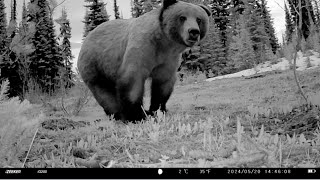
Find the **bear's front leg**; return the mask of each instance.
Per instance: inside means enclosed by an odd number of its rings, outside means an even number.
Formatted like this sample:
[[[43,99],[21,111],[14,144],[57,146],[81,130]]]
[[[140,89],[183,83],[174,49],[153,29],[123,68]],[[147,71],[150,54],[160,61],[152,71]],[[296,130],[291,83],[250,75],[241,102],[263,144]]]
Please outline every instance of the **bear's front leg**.
[[[123,74],[117,84],[117,91],[118,99],[120,102],[121,108],[120,113],[121,119],[125,121],[126,120],[130,121],[141,120],[146,117],[142,109],[143,102],[144,88],[144,84],[146,79],[146,75],[140,70],[129,68],[122,73]]]
[[[152,115],[153,115],[155,111],[156,111],[160,108],[161,111],[166,112],[166,104],[173,91],[176,78],[175,73],[166,73],[168,74],[159,73],[158,75],[152,78],[151,93],[151,104],[149,110],[149,114]]]

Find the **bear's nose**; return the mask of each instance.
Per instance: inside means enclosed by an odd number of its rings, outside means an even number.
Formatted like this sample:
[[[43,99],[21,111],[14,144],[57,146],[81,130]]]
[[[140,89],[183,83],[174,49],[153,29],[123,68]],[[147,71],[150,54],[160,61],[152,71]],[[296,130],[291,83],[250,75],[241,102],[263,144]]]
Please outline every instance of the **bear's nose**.
[[[190,39],[197,40],[200,34],[200,31],[197,29],[190,29],[189,32]]]

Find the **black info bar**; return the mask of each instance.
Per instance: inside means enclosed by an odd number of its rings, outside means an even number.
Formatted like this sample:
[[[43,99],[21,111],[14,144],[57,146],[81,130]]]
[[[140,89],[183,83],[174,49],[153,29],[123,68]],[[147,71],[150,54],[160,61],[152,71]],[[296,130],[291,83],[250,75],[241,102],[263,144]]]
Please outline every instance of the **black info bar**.
[[[174,179],[246,179],[272,179],[276,178],[287,179],[320,179],[320,168],[95,168],[88,169],[86,168],[49,168],[45,169],[25,168],[17,169],[11,168],[9,169],[0,169],[0,179],[73,179]]]

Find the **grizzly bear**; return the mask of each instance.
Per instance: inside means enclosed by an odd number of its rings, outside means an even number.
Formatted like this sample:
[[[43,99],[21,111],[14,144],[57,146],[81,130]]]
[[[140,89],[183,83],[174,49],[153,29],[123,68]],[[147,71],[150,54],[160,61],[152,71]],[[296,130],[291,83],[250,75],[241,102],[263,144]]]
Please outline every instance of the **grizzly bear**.
[[[103,108],[107,115],[113,114],[116,119],[132,121],[144,119],[145,117],[142,106],[143,105],[144,85],[147,78],[151,78],[151,104],[148,112],[152,113],[160,108],[161,111],[166,111],[166,103],[173,91],[176,78],[176,74],[182,52],[187,48],[193,46],[205,37],[208,28],[209,18],[211,15],[210,11],[205,5],[197,5],[180,1],[172,0],[163,0],[161,8],[153,10],[137,18],[114,20],[106,22],[101,24],[89,33],[84,41],[79,56],[78,63],[78,69],[83,80],[89,88],[97,101]]]

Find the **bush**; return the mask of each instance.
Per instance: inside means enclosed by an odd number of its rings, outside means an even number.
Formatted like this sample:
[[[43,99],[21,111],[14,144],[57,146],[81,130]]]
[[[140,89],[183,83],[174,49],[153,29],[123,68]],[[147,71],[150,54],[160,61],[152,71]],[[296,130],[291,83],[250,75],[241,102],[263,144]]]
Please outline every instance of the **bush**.
[[[204,81],[206,78],[207,80],[207,78],[206,74],[198,70],[194,73],[193,73],[189,71],[180,72],[177,74],[184,75],[181,77],[180,75],[179,79],[180,78],[179,84],[182,85],[190,84],[192,83]]]
[[[61,96],[61,103],[62,109],[66,115],[70,115],[77,116],[84,106],[88,103],[92,96],[92,94],[86,85],[80,78],[81,77],[77,76],[75,77],[74,86],[70,89],[66,89],[65,94],[64,92]],[[67,97],[69,97],[67,101],[63,100]]]
[[[295,48],[293,43],[288,43],[290,44],[284,45],[283,54],[284,52],[284,57],[290,62],[292,59],[293,61],[295,50]]]
[[[40,114],[36,117],[28,118],[25,113],[33,107],[28,100],[20,101],[18,97],[10,98],[7,97],[6,94],[9,88],[9,84],[8,80],[3,82],[1,86],[0,101],[0,150],[0,168],[5,167],[22,167],[22,161],[25,157],[25,153],[30,144],[32,140],[33,135],[36,131],[36,126],[39,122],[44,117],[43,114]]]
[[[310,58],[309,55],[306,59],[306,67],[308,68],[312,67],[311,60],[310,62]]]

